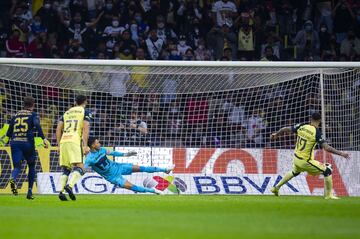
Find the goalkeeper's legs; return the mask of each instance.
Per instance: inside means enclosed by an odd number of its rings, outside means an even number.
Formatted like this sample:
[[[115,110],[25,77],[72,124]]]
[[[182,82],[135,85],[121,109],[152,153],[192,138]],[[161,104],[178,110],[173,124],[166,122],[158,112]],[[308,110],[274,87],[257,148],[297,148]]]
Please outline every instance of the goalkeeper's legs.
[[[136,185],[134,185],[128,181],[126,179],[125,183],[120,182],[119,185],[120,187],[125,188],[129,190],[131,190],[135,192],[145,193],[162,194],[163,194],[163,192],[159,190],[152,188],[148,188]]]

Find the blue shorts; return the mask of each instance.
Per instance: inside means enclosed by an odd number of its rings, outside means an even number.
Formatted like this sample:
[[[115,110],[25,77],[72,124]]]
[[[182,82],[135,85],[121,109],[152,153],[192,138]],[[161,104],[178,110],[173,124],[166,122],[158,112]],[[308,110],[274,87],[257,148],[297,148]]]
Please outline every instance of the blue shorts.
[[[116,176],[110,180],[109,181],[114,184],[117,185],[121,186],[119,187],[124,187],[126,181],[128,180],[121,176],[124,175],[131,175],[133,171],[132,172],[133,164],[129,163],[118,163],[118,171]]]
[[[11,149],[11,153],[12,157],[13,165],[16,165],[21,164],[22,160],[26,160],[28,164],[31,163],[35,162],[36,157],[36,153],[34,145],[30,143],[11,143],[10,145]]]

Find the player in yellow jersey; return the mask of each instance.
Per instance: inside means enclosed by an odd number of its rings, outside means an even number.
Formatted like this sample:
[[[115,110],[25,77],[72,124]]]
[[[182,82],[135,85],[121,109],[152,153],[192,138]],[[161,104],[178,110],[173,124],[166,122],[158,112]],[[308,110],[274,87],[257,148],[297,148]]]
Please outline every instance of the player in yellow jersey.
[[[60,178],[60,188],[59,199],[63,201],[67,201],[66,195],[64,193],[64,189],[72,200],[76,200],[76,198],[72,191],[75,184],[81,177],[84,173],[83,156],[89,152],[89,147],[87,147],[90,128],[91,114],[85,108],[87,104],[87,100],[86,96],[80,95],[76,97],[76,106],[73,107],[66,111],[58,123],[56,133],[57,142],[59,146],[60,156],[60,165],[62,169],[62,174]],[[68,180],[70,173],[72,174],[69,180]]]
[[[323,138],[319,128],[321,121],[321,115],[318,113],[313,113],[311,116],[310,124],[299,124],[293,127],[283,127],[278,132],[271,134],[271,139],[277,139],[280,134],[287,133],[295,133],[297,136],[296,146],[294,151],[293,170],[285,174],[283,178],[276,186],[271,189],[271,192],[278,196],[280,187],[290,180],[294,177],[305,171],[312,175],[324,174],[325,193],[325,199],[339,199],[332,194],[332,169],[330,164],[324,164],[314,159],[314,149],[318,143],[325,151],[341,156],[345,158],[350,158],[348,153],[339,151],[328,145],[328,144]]]

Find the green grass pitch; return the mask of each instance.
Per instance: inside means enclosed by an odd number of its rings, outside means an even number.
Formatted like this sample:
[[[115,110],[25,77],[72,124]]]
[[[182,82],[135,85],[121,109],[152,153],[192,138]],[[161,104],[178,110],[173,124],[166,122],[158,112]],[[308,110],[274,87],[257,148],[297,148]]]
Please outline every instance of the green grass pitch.
[[[343,198],[337,201],[328,201],[318,197],[282,196],[278,198],[270,196],[192,196],[118,195],[78,195],[78,201],[60,202],[56,196],[46,196],[38,195],[34,201],[27,201],[24,195],[15,196],[3,194],[0,198],[0,238],[4,239],[58,238],[74,238],[79,239],[104,238],[152,238],[156,239],[191,238],[284,238],[289,239],[304,238],[360,238],[360,198]]]

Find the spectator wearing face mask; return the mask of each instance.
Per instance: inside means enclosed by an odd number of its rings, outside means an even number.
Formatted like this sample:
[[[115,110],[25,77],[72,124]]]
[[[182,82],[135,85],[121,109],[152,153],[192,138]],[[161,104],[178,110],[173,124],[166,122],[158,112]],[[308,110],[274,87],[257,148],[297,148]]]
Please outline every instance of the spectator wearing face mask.
[[[190,30],[188,36],[188,38],[190,42],[190,46],[194,49],[195,49],[198,47],[199,43],[199,39],[204,37],[205,34],[203,29],[200,25],[199,19],[198,18],[194,18],[192,21],[192,23],[190,26]]]
[[[169,55],[168,60],[182,60],[182,57],[181,57],[176,44],[169,44]]]
[[[357,38],[353,29],[350,29],[347,34],[347,38],[344,39],[341,43],[340,49],[340,53],[345,55],[350,58],[352,58],[356,56],[356,55],[360,55],[360,40],[358,37]]]
[[[320,45],[319,36],[317,32],[313,29],[313,25],[311,21],[306,21],[304,25],[304,29],[299,31],[296,36],[293,42],[296,46],[298,50],[299,55],[298,56],[302,59],[304,55],[304,52],[309,52],[313,55],[317,55],[319,48],[320,50]]]
[[[212,8],[214,23],[215,21],[216,25],[220,27],[224,25],[224,24],[228,24],[230,28],[233,24],[233,19],[237,17],[237,10],[236,6],[232,1],[226,0],[219,0],[214,3]]]
[[[195,51],[195,59],[199,61],[209,61],[213,59],[211,54],[210,50],[206,49],[205,45],[205,41],[202,39],[200,39],[199,42],[198,46]]]
[[[33,21],[31,25],[31,31],[33,35],[35,35],[43,32],[47,32],[47,29],[46,28],[42,23],[40,16],[36,15],[33,20]]]
[[[141,12],[135,12],[134,17],[135,23],[136,23],[138,27],[138,31],[139,35],[144,35],[148,33],[150,29],[149,25],[143,21],[143,18]]]
[[[111,37],[115,38],[122,34],[125,29],[126,29],[125,27],[120,25],[119,18],[117,16],[113,16],[112,18],[111,25],[106,26],[104,30],[103,36],[106,37],[113,38]]]
[[[161,15],[157,17],[157,34],[159,38],[163,40],[165,44],[169,40],[173,40],[177,38],[177,36],[173,30],[168,26],[166,26],[165,20],[163,16],[162,17]]]
[[[179,43],[178,41],[177,49],[180,55],[183,56],[184,56],[187,50],[192,48],[188,45],[187,44],[186,37],[185,35],[181,35],[179,38]]]

